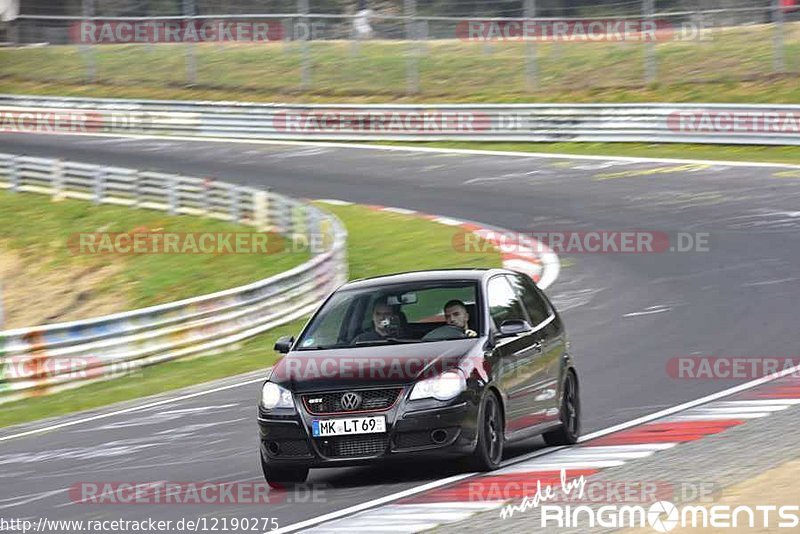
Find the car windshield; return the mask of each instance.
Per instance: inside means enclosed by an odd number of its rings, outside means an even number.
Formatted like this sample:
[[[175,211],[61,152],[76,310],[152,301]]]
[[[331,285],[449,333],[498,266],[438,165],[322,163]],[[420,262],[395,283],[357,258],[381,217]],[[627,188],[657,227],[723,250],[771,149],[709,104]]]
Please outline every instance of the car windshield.
[[[473,281],[438,281],[399,284],[361,289],[347,289],[339,291],[330,298],[302,334],[296,350],[310,350],[427,342],[460,339],[482,335],[481,314],[477,312],[477,284]]]

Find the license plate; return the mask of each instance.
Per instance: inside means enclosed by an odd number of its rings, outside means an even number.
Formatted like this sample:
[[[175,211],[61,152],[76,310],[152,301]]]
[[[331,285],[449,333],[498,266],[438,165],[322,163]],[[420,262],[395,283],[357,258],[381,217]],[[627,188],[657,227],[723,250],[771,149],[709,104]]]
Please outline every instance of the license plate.
[[[318,437],[344,435],[350,435],[372,433],[381,433],[386,432],[386,427],[385,416],[375,416],[373,417],[343,418],[339,419],[316,420],[312,420],[312,433],[313,437]]]

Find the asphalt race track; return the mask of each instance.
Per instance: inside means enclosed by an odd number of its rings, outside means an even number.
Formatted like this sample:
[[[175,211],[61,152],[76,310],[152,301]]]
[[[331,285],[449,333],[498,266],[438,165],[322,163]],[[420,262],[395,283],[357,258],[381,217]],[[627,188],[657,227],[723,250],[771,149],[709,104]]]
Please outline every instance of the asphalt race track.
[[[800,293],[800,169],[759,166],[712,165],[398,152],[356,148],[1,134],[0,151],[211,177],[262,186],[306,198],[330,198],[400,207],[487,223],[523,232],[554,230],[587,231],[641,230],[708,233],[708,251],[652,254],[561,254],[562,275],[548,291],[565,318],[582,382],[584,432],[600,429],[732,386],[735,381],[675,379],[667,374],[668,359],[685,355],[753,356],[795,356]],[[296,496],[267,508],[252,505],[188,506],[141,505],[93,506],[71,503],[69,487],[79,481],[260,481],[254,409],[260,385],[253,383],[177,402],[0,443],[0,515],[57,519],[275,517],[281,527],[409,488],[459,472],[456,464],[385,466],[313,471],[308,482],[321,485],[319,495]],[[536,441],[509,452],[516,455],[542,446]]]

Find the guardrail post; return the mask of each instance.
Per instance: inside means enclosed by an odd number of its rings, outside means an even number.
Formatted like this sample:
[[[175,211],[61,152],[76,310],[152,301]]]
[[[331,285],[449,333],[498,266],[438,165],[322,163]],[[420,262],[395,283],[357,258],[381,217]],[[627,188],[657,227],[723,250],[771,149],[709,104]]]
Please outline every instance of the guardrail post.
[[[176,176],[170,176],[168,179],[168,210],[170,215],[174,215],[177,213],[178,205],[178,180]]]
[[[772,15],[774,29],[773,58],[773,66],[774,72],[779,73],[786,72],[785,51],[784,12],[781,4],[781,0],[772,0]]]
[[[298,0],[298,13],[301,15],[300,20],[305,27],[303,28],[301,60],[301,90],[305,90],[309,88],[311,84],[311,68],[310,47],[309,43],[311,30],[308,16],[309,10],[309,0]]]
[[[133,207],[139,207],[142,203],[142,196],[141,191],[142,183],[142,177],[140,171],[136,170],[133,174],[132,178],[133,200]]]
[[[645,77],[644,81],[646,85],[652,84],[656,81],[657,73],[655,42],[648,40],[645,44]],[[654,0],[643,0],[642,11],[643,19],[651,23],[655,22],[653,18],[654,10]]]
[[[306,205],[306,230],[308,243],[311,254],[317,254],[323,251],[319,250],[320,246],[325,244],[319,228],[319,220],[317,210],[313,207],[309,205]]]
[[[535,41],[536,35],[532,39],[523,32],[525,55],[525,77],[526,89],[529,91],[535,91],[538,86],[538,75],[537,50]],[[527,19],[534,19],[536,15],[536,5],[535,0],[524,0],[524,17]],[[554,42],[553,46],[557,47],[558,43]]]
[[[415,94],[419,92],[419,50],[416,42],[417,38],[417,33],[415,25],[416,7],[416,0],[404,0],[404,8],[406,20],[405,27],[406,41],[407,39],[409,48],[407,55],[407,94]]]
[[[269,227],[269,203],[267,191],[256,191],[253,196],[253,214],[255,227],[260,231],[266,231]]]
[[[65,194],[64,190],[65,186],[64,167],[63,159],[56,159],[53,163],[52,175],[53,189],[53,193],[52,197],[54,201],[59,201],[65,199]]]
[[[237,186],[231,186],[229,189],[229,213],[231,218],[231,222],[239,223],[241,219],[241,215],[240,192]]]
[[[102,203],[104,193],[105,181],[105,170],[101,167],[95,171],[94,176],[94,195],[93,202],[96,204]]]
[[[11,156],[10,176],[9,177],[11,186],[9,191],[17,192],[19,188],[20,184],[20,168],[18,158],[17,156]]]
[[[197,79],[197,64],[194,44],[188,39],[185,44],[186,64],[186,81],[188,85],[192,85],[196,83]],[[183,15],[187,18],[183,19],[185,24],[194,24],[195,20],[194,18],[195,12],[194,0],[183,0]]]
[[[89,44],[82,44],[78,47],[84,59],[86,70],[86,78],[89,83],[94,83],[96,80],[96,67],[93,47]],[[82,13],[86,23],[94,16],[94,0],[82,0]]]
[[[203,213],[207,215],[211,213],[211,202],[210,198],[211,192],[210,192],[213,187],[213,180],[210,178],[203,178],[202,203],[202,209]]]

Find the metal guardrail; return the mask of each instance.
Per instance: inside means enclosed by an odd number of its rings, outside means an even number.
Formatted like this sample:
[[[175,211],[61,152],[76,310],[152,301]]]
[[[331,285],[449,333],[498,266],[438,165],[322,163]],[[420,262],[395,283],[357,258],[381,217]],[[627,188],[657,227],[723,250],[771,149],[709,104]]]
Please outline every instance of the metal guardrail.
[[[220,182],[167,174],[65,161],[0,154],[0,189],[47,194],[57,198],[72,198],[216,218],[277,232],[285,237],[324,235],[330,245],[323,251],[316,251],[307,262],[280,274],[247,285],[197,297],[131,311],[85,320],[0,331],[0,403],[78,386],[93,381],[111,378],[157,363],[225,347],[311,313],[319,302],[347,278],[346,231],[336,217],[306,203],[267,191]]]
[[[475,141],[574,142],[632,142],[800,145],[800,105],[758,104],[523,104],[357,105],[339,104],[321,105],[265,104],[259,103],[101,99],[0,95],[0,131],[19,131],[23,132],[132,134],[256,140],[281,139],[293,140],[404,141],[464,140]]]

